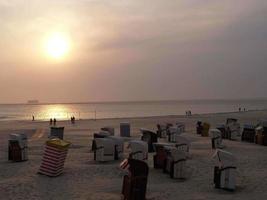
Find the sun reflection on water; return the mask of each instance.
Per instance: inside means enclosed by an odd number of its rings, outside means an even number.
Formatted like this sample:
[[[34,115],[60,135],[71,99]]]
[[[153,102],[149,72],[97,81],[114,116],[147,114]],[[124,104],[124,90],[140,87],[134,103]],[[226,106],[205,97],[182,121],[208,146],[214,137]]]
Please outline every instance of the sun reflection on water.
[[[42,113],[43,116],[42,117],[43,119],[47,119],[47,120],[51,118],[61,119],[61,120],[70,118],[72,115],[72,109],[68,106],[60,104],[56,105],[44,105],[41,110],[40,113]]]

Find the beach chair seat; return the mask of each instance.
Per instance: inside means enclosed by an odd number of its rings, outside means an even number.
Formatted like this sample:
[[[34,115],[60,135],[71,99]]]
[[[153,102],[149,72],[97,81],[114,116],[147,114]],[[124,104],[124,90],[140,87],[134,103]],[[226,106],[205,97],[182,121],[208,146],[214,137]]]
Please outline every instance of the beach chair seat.
[[[130,152],[129,154],[129,158],[140,160],[147,160],[148,158],[148,144],[146,142],[137,140],[133,140],[129,141],[129,143],[128,148]]]
[[[157,135],[156,133],[150,130],[146,129],[140,129],[140,131],[142,134],[141,140],[147,142],[148,146],[148,152],[154,152],[154,150],[153,143],[157,143],[158,140]]]
[[[28,143],[27,136],[24,134],[10,134],[9,136],[10,138],[8,142],[8,160],[17,162],[20,161],[27,161],[28,159]]]
[[[93,150],[94,152],[94,160],[97,161],[102,162],[109,161],[113,161],[115,157],[115,144],[114,140],[113,140],[109,138],[95,138],[95,145]]]
[[[124,139],[122,137],[116,136],[109,136],[106,138],[108,138],[114,141],[115,145],[114,154],[114,159],[117,160],[121,159],[123,155],[124,149]]]
[[[226,151],[220,150],[216,150],[215,155],[214,153],[213,158],[216,162],[214,169],[214,182],[215,188],[219,188],[232,191],[235,190],[236,186],[236,180],[235,182],[236,176],[236,159],[232,153]]]
[[[216,129],[210,129],[209,134],[210,134],[212,138],[211,137],[212,148],[214,149],[221,148],[219,149],[224,148],[224,145],[222,143],[222,134],[220,130]]]
[[[122,162],[121,167],[123,170],[127,171],[127,176],[126,174],[123,178],[122,193],[123,200],[145,200],[146,198],[146,194],[147,182],[149,170],[147,163],[142,161],[129,158]]]

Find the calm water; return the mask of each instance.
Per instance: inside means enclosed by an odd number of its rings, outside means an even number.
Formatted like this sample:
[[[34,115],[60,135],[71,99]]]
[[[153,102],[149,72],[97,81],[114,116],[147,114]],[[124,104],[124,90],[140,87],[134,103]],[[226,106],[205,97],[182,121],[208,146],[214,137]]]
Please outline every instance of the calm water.
[[[170,101],[148,102],[131,102],[109,103],[95,103],[73,104],[49,104],[29,105],[25,104],[15,105],[0,105],[0,120],[30,120],[33,114],[37,120],[47,120],[51,118],[64,119],[69,119],[73,114],[78,119],[88,119],[112,118],[135,117],[152,116],[175,115],[184,115],[186,110],[191,110],[193,114],[228,112],[238,111],[238,107],[246,108],[246,110],[258,110],[267,109],[267,100],[199,100],[195,101],[189,100],[191,101]]]

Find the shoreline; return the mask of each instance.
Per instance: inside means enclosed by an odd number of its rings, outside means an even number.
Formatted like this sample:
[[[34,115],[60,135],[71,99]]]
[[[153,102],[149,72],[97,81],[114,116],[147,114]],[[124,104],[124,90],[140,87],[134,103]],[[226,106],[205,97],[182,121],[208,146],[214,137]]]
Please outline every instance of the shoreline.
[[[263,112],[267,111],[267,109],[258,109],[256,110],[237,111],[222,112],[208,113],[198,113],[190,115],[164,115],[146,116],[127,117],[122,117],[104,118],[95,118],[97,119],[90,118],[76,119],[76,121],[97,121],[102,120],[100,121],[111,120],[122,120],[124,119],[129,120],[140,119],[159,118],[191,118],[204,116],[211,115],[222,115],[235,114],[248,113],[259,112]],[[49,122],[49,119],[39,120],[38,119],[33,121],[32,121],[30,117],[29,120],[23,119],[4,119],[0,118],[0,123],[3,122],[45,122]],[[58,119],[57,122],[66,122],[71,121],[68,119],[61,119],[63,120]]]

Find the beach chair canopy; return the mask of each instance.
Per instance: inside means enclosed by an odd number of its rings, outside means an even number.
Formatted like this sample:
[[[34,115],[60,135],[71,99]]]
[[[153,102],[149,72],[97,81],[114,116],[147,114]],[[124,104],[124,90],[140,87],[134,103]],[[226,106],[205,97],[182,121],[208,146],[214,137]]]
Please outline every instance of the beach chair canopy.
[[[152,137],[157,137],[157,135],[154,131],[147,129],[141,128],[140,131],[143,135],[150,135]]]
[[[237,119],[233,118],[227,118],[226,123],[226,124],[235,123],[238,121]]]
[[[20,148],[25,148],[23,147],[27,146],[27,135],[22,133],[20,134],[10,134],[9,136],[10,140],[13,140],[18,141]]]
[[[156,125],[158,126],[156,127],[163,129],[161,130],[166,130],[170,127],[174,125],[170,123],[160,123]]]
[[[105,138],[111,136],[111,134],[109,132],[105,131],[101,131],[97,133],[94,133],[94,138]]]
[[[107,127],[103,127],[102,126],[101,131],[103,131],[110,133],[112,135],[114,135],[114,128],[109,126],[105,126]]]
[[[155,142],[157,142],[157,137],[158,139],[157,133],[154,132],[154,131],[146,129],[141,128],[140,131],[142,134],[142,140],[154,143]]]
[[[235,167],[236,165],[236,158],[232,153],[222,150],[217,149],[214,155],[213,154],[213,159],[220,165],[223,167],[230,167],[228,166]]]

